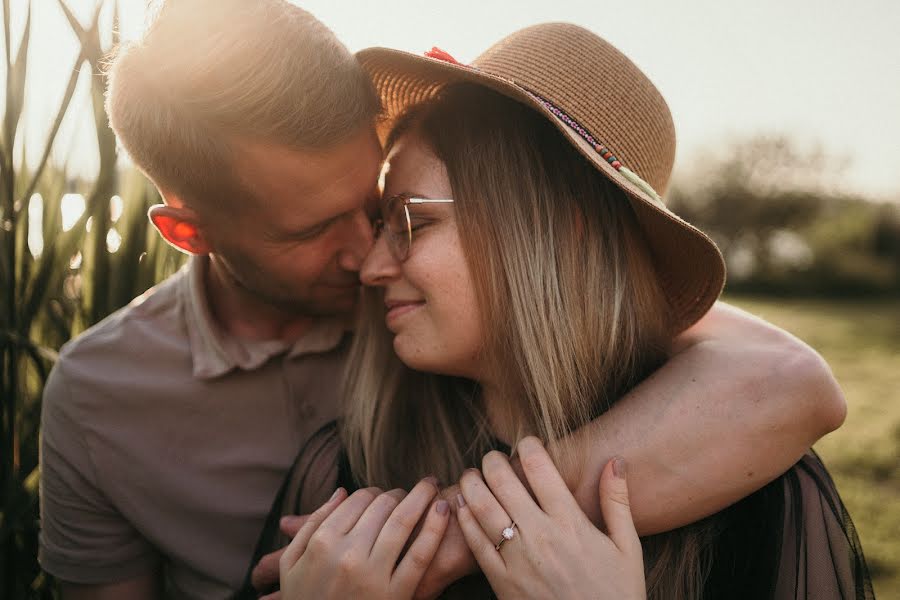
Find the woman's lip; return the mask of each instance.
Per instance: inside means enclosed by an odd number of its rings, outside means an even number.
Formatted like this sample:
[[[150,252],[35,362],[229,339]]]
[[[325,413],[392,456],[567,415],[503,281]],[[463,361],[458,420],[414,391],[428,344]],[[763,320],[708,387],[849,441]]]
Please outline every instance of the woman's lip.
[[[387,312],[386,317],[386,322],[390,325],[391,323],[404,315],[409,313],[424,305],[424,302],[405,302],[392,305]]]

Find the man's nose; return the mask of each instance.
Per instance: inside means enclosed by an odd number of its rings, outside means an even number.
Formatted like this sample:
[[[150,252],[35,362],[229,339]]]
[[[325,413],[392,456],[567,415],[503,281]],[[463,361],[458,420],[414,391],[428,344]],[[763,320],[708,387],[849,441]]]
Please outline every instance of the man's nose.
[[[372,247],[374,239],[372,224],[365,210],[361,209],[353,213],[346,226],[344,247],[339,256],[339,263],[342,269],[356,272],[360,270],[364,260]]]

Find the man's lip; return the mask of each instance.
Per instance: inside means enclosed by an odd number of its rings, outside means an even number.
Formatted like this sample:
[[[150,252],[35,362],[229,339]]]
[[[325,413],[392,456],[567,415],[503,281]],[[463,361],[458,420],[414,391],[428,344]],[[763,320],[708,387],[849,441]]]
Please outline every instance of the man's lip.
[[[346,282],[348,283],[331,284],[328,286],[335,289],[346,290],[358,288],[361,286],[361,282]]]

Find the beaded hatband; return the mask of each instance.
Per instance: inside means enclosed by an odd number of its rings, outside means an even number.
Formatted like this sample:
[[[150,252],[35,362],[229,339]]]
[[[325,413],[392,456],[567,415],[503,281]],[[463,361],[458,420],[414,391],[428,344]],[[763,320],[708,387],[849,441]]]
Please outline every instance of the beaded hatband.
[[[524,90],[527,94],[540,103],[587,142],[603,159],[628,180],[647,194],[654,201],[662,205],[662,199],[650,185],[618,160],[609,149],[597,141],[587,130],[552,103],[528,90]]]
[[[664,203],[653,187],[621,163],[608,148],[598,142],[587,130],[548,100],[514,83],[519,88],[550,111],[554,115],[573,130],[593,148],[601,157],[625,178],[648,195],[650,199],[664,208]],[[423,53],[426,57],[445,62],[458,66],[478,71],[477,67],[458,62],[452,55],[437,47],[433,47],[430,51]]]

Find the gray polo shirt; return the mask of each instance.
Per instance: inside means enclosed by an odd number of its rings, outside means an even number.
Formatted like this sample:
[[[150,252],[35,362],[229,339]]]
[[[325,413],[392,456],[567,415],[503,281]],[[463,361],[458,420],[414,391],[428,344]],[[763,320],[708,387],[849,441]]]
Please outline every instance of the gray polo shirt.
[[[203,281],[208,259],[193,259],[186,268],[64,346],[45,389],[42,412],[40,565],[61,580],[90,584],[116,582],[162,567],[170,595],[179,598],[224,598],[240,586],[265,517],[286,472],[300,447],[322,425],[338,416],[338,383],[349,340],[344,321],[322,320],[292,346],[279,342],[251,342],[227,336],[210,317]]]

